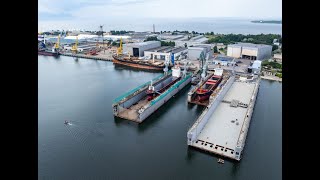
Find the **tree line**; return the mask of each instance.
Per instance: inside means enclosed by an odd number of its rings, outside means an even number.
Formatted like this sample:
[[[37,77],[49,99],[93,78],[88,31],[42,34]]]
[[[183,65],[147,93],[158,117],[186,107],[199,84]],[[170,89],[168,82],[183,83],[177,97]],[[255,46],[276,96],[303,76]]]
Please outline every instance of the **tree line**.
[[[282,43],[282,39],[281,35],[277,34],[262,34],[254,35],[248,34],[250,35],[236,34],[224,34],[226,35],[220,34],[222,35],[216,35],[218,36],[209,39],[208,42],[209,43],[217,43],[232,44],[238,42],[245,42],[257,44],[265,44],[272,45],[274,39],[278,39],[280,43]]]
[[[109,32],[113,35],[122,35],[125,34],[130,32],[128,31],[122,30],[118,31],[112,30]]]

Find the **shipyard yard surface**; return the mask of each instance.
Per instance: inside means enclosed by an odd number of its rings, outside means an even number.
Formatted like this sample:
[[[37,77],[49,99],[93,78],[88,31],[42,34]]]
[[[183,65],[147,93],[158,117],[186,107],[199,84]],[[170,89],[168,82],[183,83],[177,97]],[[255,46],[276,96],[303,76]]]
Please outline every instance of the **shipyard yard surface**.
[[[274,81],[261,80],[258,94],[247,137],[243,155],[240,162],[235,162],[225,158],[224,164],[217,163],[218,156],[200,151],[187,145],[186,133],[204,109],[202,106],[187,104],[187,94],[192,86],[187,86],[178,93],[149,117],[141,124],[113,117],[112,101],[120,95],[160,75],[161,73],[146,72],[125,67],[115,67],[112,62],[91,60],[79,58],[76,62],[72,57],[61,56],[58,58],[42,56],[38,56],[38,168],[38,175],[39,179],[153,179],[249,179],[276,180],[282,178],[282,114],[282,83]],[[65,120],[69,121],[72,125],[64,125]]]

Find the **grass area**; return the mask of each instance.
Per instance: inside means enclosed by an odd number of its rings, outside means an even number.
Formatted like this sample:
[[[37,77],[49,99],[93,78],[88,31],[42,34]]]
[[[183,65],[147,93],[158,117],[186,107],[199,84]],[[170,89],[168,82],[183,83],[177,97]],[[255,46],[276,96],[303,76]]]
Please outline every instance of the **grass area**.
[[[274,75],[280,78],[282,78],[282,73],[277,73]]]
[[[262,62],[262,66],[266,66],[272,68],[278,69],[282,69],[282,64],[276,62],[270,61],[272,62],[264,61]]]
[[[216,36],[217,35],[203,35],[209,39],[214,39]]]

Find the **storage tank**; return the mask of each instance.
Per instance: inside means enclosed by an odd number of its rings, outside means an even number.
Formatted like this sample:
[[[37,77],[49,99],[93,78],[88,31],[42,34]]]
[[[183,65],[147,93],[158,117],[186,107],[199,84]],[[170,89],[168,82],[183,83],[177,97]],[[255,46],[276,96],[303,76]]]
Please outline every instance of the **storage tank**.
[[[172,68],[172,76],[175,77],[180,77],[181,75],[181,70],[179,66],[176,66]]]

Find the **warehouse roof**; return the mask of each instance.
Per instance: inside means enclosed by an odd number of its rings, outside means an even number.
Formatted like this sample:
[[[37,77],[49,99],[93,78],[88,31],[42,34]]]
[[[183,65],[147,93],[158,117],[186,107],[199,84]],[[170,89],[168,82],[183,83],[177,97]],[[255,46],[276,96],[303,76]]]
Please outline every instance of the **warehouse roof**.
[[[252,65],[252,68],[259,69],[261,66],[262,61],[259,60],[255,60]]]
[[[163,47],[159,47],[147,50],[149,52],[160,52],[167,53],[172,52],[170,53],[175,53],[188,49],[184,47],[177,47],[165,46],[161,46]]]
[[[152,44],[156,43],[160,43],[160,41],[149,41],[145,42],[132,43],[126,44],[129,46],[143,46]]]
[[[228,46],[231,47],[251,47],[255,48],[264,47],[270,47],[270,45],[260,44],[246,43],[238,43],[236,44],[232,44]]]

